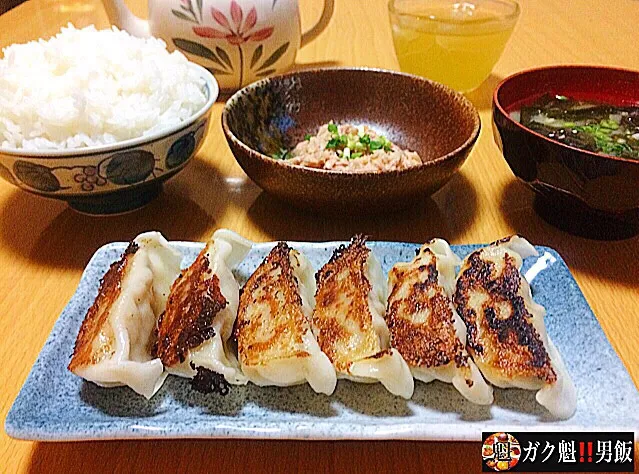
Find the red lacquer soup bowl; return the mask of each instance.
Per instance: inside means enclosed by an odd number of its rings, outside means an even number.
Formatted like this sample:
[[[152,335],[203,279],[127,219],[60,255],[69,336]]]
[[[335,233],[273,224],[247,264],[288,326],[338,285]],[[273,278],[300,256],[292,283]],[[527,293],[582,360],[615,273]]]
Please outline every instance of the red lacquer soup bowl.
[[[525,127],[511,117],[511,113],[534,101],[544,94],[554,94],[615,105],[639,105],[639,72],[603,67],[579,66],[557,66],[524,71],[508,77],[497,86],[493,98],[493,124],[494,138],[514,174],[537,193],[535,207],[550,222],[571,232],[601,238],[625,237],[639,232],[639,160],[614,157],[577,148],[552,140]]]

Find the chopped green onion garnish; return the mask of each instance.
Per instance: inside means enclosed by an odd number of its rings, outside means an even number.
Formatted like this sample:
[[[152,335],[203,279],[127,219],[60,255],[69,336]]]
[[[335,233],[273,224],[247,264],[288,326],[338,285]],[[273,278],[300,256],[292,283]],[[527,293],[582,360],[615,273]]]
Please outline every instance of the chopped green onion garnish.
[[[351,159],[358,158],[373,151],[382,149],[387,152],[392,151],[392,143],[383,135],[378,136],[374,141],[369,134],[363,134],[362,130],[358,129],[358,136],[344,134],[340,135],[337,125],[332,122],[328,124],[328,130],[331,134],[331,139],[327,142],[326,149],[331,149],[336,151],[340,157],[351,158]]]
[[[336,149],[340,147],[344,147],[348,144],[348,139],[346,135],[340,135],[342,136],[336,135],[338,136],[333,136],[329,141],[326,146],[326,149]]]
[[[615,130],[619,128],[619,123],[613,120],[605,120],[605,119],[600,121],[601,128],[602,127],[608,129]]]
[[[379,140],[371,140],[369,146],[370,150],[373,151],[381,149],[383,147],[383,143]]]
[[[306,135],[305,133],[304,140],[309,142],[312,137],[312,135],[307,133]]]
[[[349,146],[352,150],[361,151],[363,151],[362,152],[366,150],[366,145],[360,142],[355,142],[352,147],[350,146]]]

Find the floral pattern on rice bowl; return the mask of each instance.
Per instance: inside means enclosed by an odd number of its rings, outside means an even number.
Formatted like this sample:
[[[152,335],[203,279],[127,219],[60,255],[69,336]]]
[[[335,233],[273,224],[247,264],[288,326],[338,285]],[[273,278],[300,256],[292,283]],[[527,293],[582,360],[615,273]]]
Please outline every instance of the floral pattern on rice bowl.
[[[38,157],[16,154],[0,154],[0,176],[25,190],[55,197],[73,196],[79,194],[101,193],[115,191],[158,178],[167,178],[181,169],[194,154],[204,135],[207,123],[205,118],[186,128],[152,142],[128,149],[66,157]]]

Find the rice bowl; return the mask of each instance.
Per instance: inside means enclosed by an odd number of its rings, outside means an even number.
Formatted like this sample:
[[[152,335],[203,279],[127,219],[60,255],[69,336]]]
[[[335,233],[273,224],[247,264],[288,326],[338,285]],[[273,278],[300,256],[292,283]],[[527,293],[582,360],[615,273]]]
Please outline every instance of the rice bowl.
[[[189,99],[179,98],[180,91],[173,95],[179,106],[170,107],[175,101],[169,98],[170,91],[165,94],[166,103],[165,112],[168,120],[161,120],[162,106],[155,107],[155,112],[146,114],[155,118],[153,123],[140,121],[135,133],[118,137],[121,141],[106,140],[96,135],[97,139],[89,144],[84,136],[77,137],[75,125],[65,125],[63,139],[55,146],[50,137],[32,142],[31,147],[11,148],[0,146],[0,177],[23,190],[43,196],[67,201],[73,209],[90,214],[110,214],[130,211],[145,205],[161,192],[163,182],[180,172],[194,156],[208,132],[212,106],[219,94],[219,86],[210,71],[187,60],[184,64],[190,77],[196,77],[197,93],[205,99],[203,104],[199,105],[200,100],[194,101],[188,107],[182,107]],[[126,114],[114,107],[108,107],[108,113],[125,123],[133,117],[133,112]],[[82,142],[78,146],[68,147],[76,137]],[[136,99],[149,105],[152,99],[143,99],[138,95]],[[55,122],[39,129],[53,130]],[[176,108],[184,111],[170,119]],[[8,140],[0,130],[0,142]],[[0,117],[6,117],[7,111],[0,110]],[[108,30],[120,35],[118,30]],[[80,118],[80,125],[87,124]]]
[[[5,57],[0,62],[0,147],[1,151],[37,152],[60,151],[64,153],[106,147],[156,135],[181,126],[197,112],[203,110],[212,97],[217,97],[217,90],[210,90],[200,68],[190,62],[179,52],[168,53],[164,42],[155,38],[139,39],[115,28],[98,31],[93,26],[78,30],[70,25],[51,39],[10,46],[4,49]]]

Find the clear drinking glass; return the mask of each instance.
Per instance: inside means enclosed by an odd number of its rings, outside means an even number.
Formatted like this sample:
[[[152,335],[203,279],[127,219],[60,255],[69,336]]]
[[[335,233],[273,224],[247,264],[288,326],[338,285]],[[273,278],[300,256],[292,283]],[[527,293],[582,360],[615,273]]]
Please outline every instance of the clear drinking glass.
[[[459,91],[466,92],[477,88],[488,76],[502,53],[520,14],[520,7],[515,0],[473,0],[468,2],[449,0],[389,0],[389,11],[395,49],[401,70],[443,83]]]

